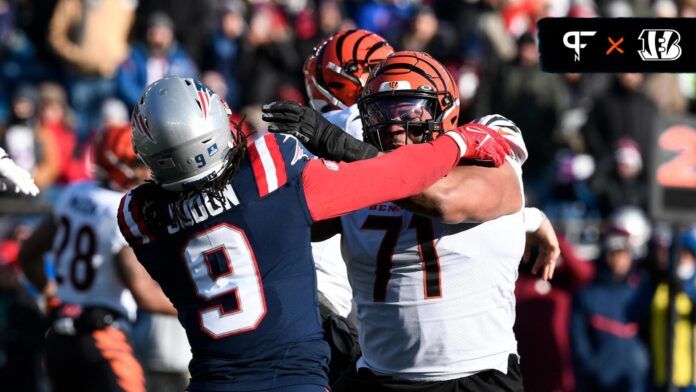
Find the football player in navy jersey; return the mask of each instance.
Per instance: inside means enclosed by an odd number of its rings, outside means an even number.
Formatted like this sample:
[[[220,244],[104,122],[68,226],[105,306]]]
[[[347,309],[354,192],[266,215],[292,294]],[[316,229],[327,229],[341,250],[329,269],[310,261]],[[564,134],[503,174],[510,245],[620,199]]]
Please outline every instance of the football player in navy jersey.
[[[154,180],[128,192],[121,201],[118,217],[119,227],[141,262],[175,306],[192,348],[190,391],[324,391],[327,387],[328,348],[322,337],[316,294],[316,279],[310,245],[310,227],[316,221],[334,217],[374,204],[404,197],[420,192],[450,171],[462,159],[490,159],[500,166],[511,148],[496,132],[470,133],[465,130],[451,132],[433,142],[405,147],[394,153],[349,164],[314,159],[293,136],[270,133],[247,142],[237,123],[230,126],[228,106],[205,86],[192,79],[173,77],[156,81],[147,88],[132,112],[133,146],[140,157],[152,170]],[[359,158],[350,142],[333,144],[334,156],[353,161]]]

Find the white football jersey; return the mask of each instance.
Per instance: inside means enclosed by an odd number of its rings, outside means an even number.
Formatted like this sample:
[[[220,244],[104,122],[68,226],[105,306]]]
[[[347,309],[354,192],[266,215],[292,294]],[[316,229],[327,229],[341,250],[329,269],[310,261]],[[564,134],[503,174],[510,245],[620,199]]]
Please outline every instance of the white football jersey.
[[[377,372],[412,380],[433,381],[465,377],[487,369],[495,369],[506,373],[509,354],[516,353],[517,344],[512,330],[515,318],[515,301],[514,292],[518,264],[524,251],[525,233],[521,211],[482,224],[468,223],[449,225],[437,220],[418,216],[391,203],[384,203],[342,217],[343,235],[343,254],[348,263],[349,276],[358,308],[357,316],[360,323],[360,343],[363,356],[357,365]]]
[[[312,243],[312,250],[317,276],[317,284],[318,290],[333,306],[341,316],[347,317],[351,310],[352,300],[352,292],[347,275],[346,266],[340,251],[341,237],[340,233],[327,240]],[[362,125],[356,104],[345,109],[331,111],[323,114],[325,118],[358,139],[362,141]]]
[[[366,367],[377,373],[417,381],[439,381],[466,377],[485,370],[494,369],[507,374],[509,354],[517,354],[517,344],[513,331],[515,316],[515,283],[525,244],[525,232],[522,211],[483,223],[446,224],[441,221],[416,215],[392,203],[384,203],[341,217],[343,235],[342,248],[357,305],[362,356],[357,367]],[[512,143],[515,155],[506,159],[515,169],[522,193],[521,165],[526,158],[526,148],[520,133],[503,134]]]
[[[363,139],[363,132],[361,119],[357,104],[355,104],[345,109],[330,111],[323,114],[326,119],[332,123],[338,126],[355,138],[362,141]]]
[[[54,213],[58,230],[54,239],[53,248],[55,259],[56,279],[58,283],[57,295],[63,302],[79,304],[83,306],[103,306],[118,312],[131,319],[135,319],[136,305],[131,293],[123,284],[119,276],[114,255],[128,244],[117,226],[117,211],[123,193],[106,189],[93,182],[81,182],[69,186],[64,190],[57,203]]]

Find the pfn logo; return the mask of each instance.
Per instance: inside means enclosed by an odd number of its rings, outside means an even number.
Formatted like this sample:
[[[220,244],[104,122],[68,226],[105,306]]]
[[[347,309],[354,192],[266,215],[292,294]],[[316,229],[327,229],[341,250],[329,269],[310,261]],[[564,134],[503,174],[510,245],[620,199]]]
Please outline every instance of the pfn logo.
[[[643,49],[638,51],[640,56],[643,61],[672,61],[677,59],[681,56],[682,50],[678,44],[680,40],[680,35],[677,31],[670,29],[644,29],[638,37],[642,42]]]
[[[575,51],[574,61],[580,61],[580,51],[588,45],[585,43],[581,43],[581,37],[590,37],[595,35],[597,31],[571,31],[566,33],[563,37],[563,42],[566,47]]]

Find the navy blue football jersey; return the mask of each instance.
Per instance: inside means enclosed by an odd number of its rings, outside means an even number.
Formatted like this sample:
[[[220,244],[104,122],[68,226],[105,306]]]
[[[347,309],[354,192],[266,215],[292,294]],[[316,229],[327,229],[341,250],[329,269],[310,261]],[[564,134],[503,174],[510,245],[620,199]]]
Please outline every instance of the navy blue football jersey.
[[[193,354],[190,369],[192,377],[190,388],[248,391],[302,384],[328,385],[326,375],[330,351],[323,337],[316,296],[316,278],[310,244],[310,227],[313,222],[308,209],[302,183],[302,172],[311,156],[296,139],[286,135],[267,135],[252,142],[238,172],[224,191],[224,201],[203,193],[195,194],[183,201],[183,214],[175,213],[172,202],[175,196],[152,184],[145,184],[129,192],[122,201],[119,213],[119,225],[140,261],[176,307],[179,319],[186,330]],[[148,208],[165,213],[170,217],[152,222],[145,212]]]

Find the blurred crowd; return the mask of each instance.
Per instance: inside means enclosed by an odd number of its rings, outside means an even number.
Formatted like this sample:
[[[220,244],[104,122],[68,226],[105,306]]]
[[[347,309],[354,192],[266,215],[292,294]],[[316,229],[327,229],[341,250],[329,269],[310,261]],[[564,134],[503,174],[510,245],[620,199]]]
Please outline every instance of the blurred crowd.
[[[523,169],[528,203],[545,210],[561,235],[562,253],[558,274],[550,284],[534,277],[522,266],[518,283],[517,333],[526,388],[531,391],[646,391],[663,389],[668,381],[667,369],[673,368],[672,382],[684,390],[696,390],[696,285],[696,230],[672,232],[669,226],[646,218],[649,199],[647,171],[653,140],[662,120],[696,113],[696,76],[689,74],[548,74],[540,71],[535,38],[536,20],[546,16],[565,17],[696,16],[695,0],[269,0],[0,0],[0,144],[19,166],[29,170],[42,191],[39,204],[49,207],[66,184],[91,177],[89,144],[98,130],[129,126],[130,111],[147,84],[169,75],[196,77],[221,96],[253,128],[261,128],[260,104],[279,99],[306,102],[302,72],[303,62],[323,38],[344,28],[357,27],[381,34],[398,50],[426,51],[445,64],[458,81],[463,119],[467,121],[484,114],[499,113],[515,121],[522,130],[530,155]],[[0,296],[0,380],[16,380],[16,390],[47,390],[40,364],[43,317],[16,264],[17,248],[40,219],[39,208],[18,208],[20,200],[0,195]],[[134,339],[149,376],[161,385],[180,385],[165,375],[180,374],[185,380],[187,348],[175,321],[141,314]],[[670,249],[678,243],[683,251],[674,257],[676,275],[669,274]],[[676,316],[667,311],[668,298],[676,297]],[[669,340],[676,340],[674,358],[667,358]],[[182,342],[182,349],[168,343],[172,338]]]

